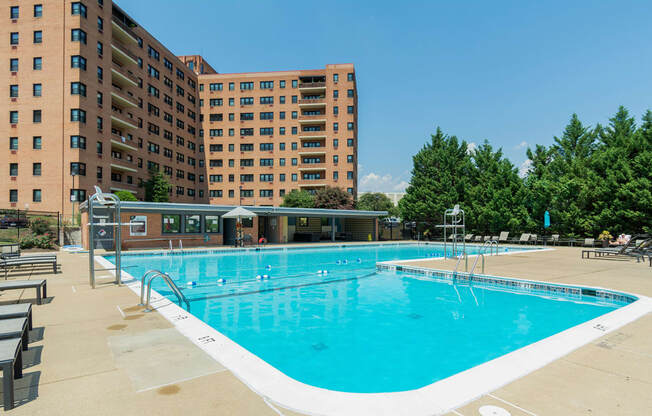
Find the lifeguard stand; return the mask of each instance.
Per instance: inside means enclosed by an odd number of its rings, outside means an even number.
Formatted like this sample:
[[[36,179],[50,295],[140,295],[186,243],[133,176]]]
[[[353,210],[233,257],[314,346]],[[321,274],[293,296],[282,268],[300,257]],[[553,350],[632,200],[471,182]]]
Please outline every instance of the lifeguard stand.
[[[461,236],[462,250],[460,254],[466,254],[465,239],[465,213],[457,203],[452,209],[446,209],[443,218],[443,224],[437,226],[443,228],[444,240],[444,257],[447,258],[447,248],[448,240],[447,231],[452,229],[452,247],[453,257],[457,257],[458,245],[458,237]]]

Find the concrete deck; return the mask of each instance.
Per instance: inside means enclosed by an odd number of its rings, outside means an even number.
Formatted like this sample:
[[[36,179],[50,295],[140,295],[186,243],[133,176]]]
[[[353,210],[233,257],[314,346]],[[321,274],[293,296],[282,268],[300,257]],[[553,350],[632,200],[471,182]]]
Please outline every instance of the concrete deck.
[[[60,253],[61,274],[37,273],[12,274],[9,278],[47,278],[49,301],[43,305],[34,305],[34,329],[31,333],[30,350],[24,354],[24,378],[16,381],[17,406],[10,414],[47,415],[93,414],[97,415],[170,414],[271,415],[298,415],[291,411],[271,407],[231,373],[178,333],[169,322],[156,313],[143,313],[136,296],[130,289],[106,283],[93,290],[89,288],[87,255]],[[450,415],[476,416],[481,405],[494,405],[507,409],[513,415],[652,415],[652,315],[647,315],[543,368],[454,411]],[[652,296],[652,268],[632,260],[580,259],[580,248],[559,248],[554,251],[495,256],[487,259],[485,273],[554,282],[598,286]],[[0,304],[33,299],[35,290],[2,292]],[[452,269],[453,261],[428,260],[412,264],[440,269]]]

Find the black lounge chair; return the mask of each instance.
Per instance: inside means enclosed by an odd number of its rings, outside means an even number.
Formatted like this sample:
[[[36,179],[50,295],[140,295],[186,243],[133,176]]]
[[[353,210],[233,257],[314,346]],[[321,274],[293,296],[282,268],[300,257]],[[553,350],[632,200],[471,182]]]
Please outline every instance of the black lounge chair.
[[[35,288],[36,290],[37,304],[41,304],[43,298],[47,298],[47,281],[44,279],[40,280],[22,280],[8,281],[0,282],[0,291],[9,290],[19,290],[31,288]]]
[[[32,303],[19,303],[15,304],[4,305],[0,306],[0,320],[6,319],[17,318],[28,318],[28,328],[30,331],[33,327],[32,310]]]
[[[8,339],[0,340],[0,364],[3,374],[3,399],[5,411],[13,409],[14,405],[14,379],[22,378],[22,342],[21,338]]]
[[[648,234],[643,234],[641,235],[637,235],[630,239],[627,244],[620,246],[616,246],[582,250],[581,257],[584,258],[590,258],[590,254],[593,253],[595,257],[600,257],[612,255],[616,256],[621,255],[627,255],[631,252],[636,252],[640,253],[649,248],[650,244],[652,244],[652,237]]]
[[[54,274],[58,273],[57,272],[57,260],[56,255],[38,255],[40,256],[35,256],[15,257],[0,259],[0,268],[4,269],[5,279],[7,279],[9,270],[23,266],[52,265]]]

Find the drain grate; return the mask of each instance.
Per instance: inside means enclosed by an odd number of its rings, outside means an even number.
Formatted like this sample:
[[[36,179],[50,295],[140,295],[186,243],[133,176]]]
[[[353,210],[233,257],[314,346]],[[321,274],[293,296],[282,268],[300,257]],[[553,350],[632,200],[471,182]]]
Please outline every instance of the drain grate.
[[[321,351],[326,349],[329,347],[325,344],[320,342],[320,343],[314,344],[313,343],[312,348],[317,351]]]

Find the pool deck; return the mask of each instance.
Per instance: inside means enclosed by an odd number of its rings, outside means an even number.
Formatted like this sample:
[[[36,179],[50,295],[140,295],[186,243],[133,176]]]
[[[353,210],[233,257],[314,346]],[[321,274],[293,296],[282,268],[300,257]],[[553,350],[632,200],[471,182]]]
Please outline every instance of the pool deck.
[[[199,348],[178,333],[169,322],[157,313],[143,313],[136,295],[128,288],[105,283],[92,290],[88,283],[88,259],[86,254],[59,253],[62,273],[11,273],[10,279],[48,279],[48,303],[33,306],[34,322],[29,351],[24,354],[24,377],[16,381],[16,407],[10,414],[22,415],[117,414],[148,414],[299,415],[292,411],[272,406]],[[495,405],[506,409],[513,415],[638,415],[652,414],[652,314],[648,315],[609,334],[534,372],[449,413],[456,416],[478,415],[480,405]],[[561,247],[553,251],[520,253],[487,258],[485,274],[571,284],[595,286],[652,296],[652,268],[632,260],[580,259],[580,248]],[[34,289],[24,291],[0,292],[0,304],[33,299]],[[455,266],[452,260],[429,260],[409,263],[417,266],[448,270]]]

